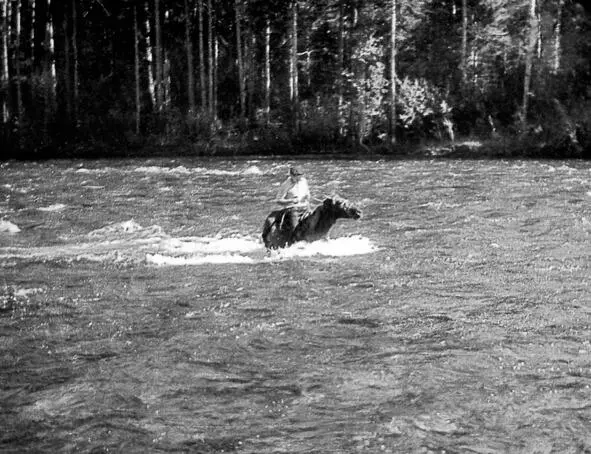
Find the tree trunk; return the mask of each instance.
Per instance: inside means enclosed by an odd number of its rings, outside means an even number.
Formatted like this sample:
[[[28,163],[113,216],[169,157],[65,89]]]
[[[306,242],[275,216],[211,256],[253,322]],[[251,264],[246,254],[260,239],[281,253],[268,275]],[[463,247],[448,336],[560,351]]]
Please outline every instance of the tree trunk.
[[[203,40],[204,32],[203,9],[203,0],[198,0],[198,12],[199,34],[198,40],[199,50],[200,78],[200,96],[201,108],[204,113],[207,109],[207,100],[205,68],[205,63],[204,44]]]
[[[53,37],[52,41],[54,48],[54,57],[53,61],[55,73],[56,90],[56,118],[62,126],[69,126],[70,115],[69,88],[70,81],[68,73],[69,65],[67,54],[68,50],[66,28],[66,16],[63,2],[54,1],[50,3],[53,28]]]
[[[49,49],[45,47],[46,39],[46,32],[48,24],[47,19],[47,0],[35,0],[34,18],[34,22],[33,26],[34,30],[33,49],[33,72],[39,75],[43,70],[46,56]]]
[[[33,78],[32,80],[33,58],[34,34],[33,20],[34,12],[34,0],[21,1],[21,83],[23,110],[23,115],[32,120],[32,115],[36,110],[36,106],[33,105],[32,88]]]
[[[55,61],[55,45],[54,28],[51,15],[47,15],[46,19],[45,40],[44,47],[46,51],[44,56],[43,69],[44,99],[45,101],[44,124],[44,134],[48,136],[50,123],[57,111],[57,73]],[[48,9],[46,13],[49,13],[49,4],[47,4]]]
[[[212,109],[217,119],[218,105],[218,101],[217,103],[218,95],[218,83],[217,85],[218,77],[218,72],[219,50],[219,45],[217,35],[214,39],[213,62],[213,76],[212,80],[213,98],[213,102]]]
[[[172,83],[171,76],[171,65],[170,52],[166,50],[163,45],[163,106],[165,109],[171,106],[172,98],[172,94],[171,87]]]
[[[15,31],[14,62],[16,85],[16,98],[17,106],[16,104],[17,118],[17,128],[20,130],[24,112],[23,105],[22,87],[21,60],[21,1],[17,0],[13,13],[15,16]]]
[[[72,46],[73,68],[73,116],[76,127],[78,124],[79,96],[79,71],[77,26],[77,15],[76,0],[72,0]]]
[[[10,93],[9,52],[10,23],[9,18],[10,10],[9,0],[3,0],[2,17],[2,74],[1,83],[2,107],[2,115],[3,123],[5,124],[9,122],[11,118]]]
[[[265,75],[264,92],[265,102],[264,106],[265,118],[265,124],[268,126],[270,122],[270,113],[271,91],[271,73],[270,50],[271,27],[270,23],[270,19],[269,17],[266,18],[265,35],[265,52],[264,50],[265,58]]]
[[[134,54],[135,94],[136,114],[135,131],[136,135],[140,135],[141,121],[141,101],[140,78],[140,67],[139,44],[140,35],[139,34],[137,12],[137,7],[134,5]]]
[[[242,15],[240,0],[235,0],[236,27],[237,57],[240,98],[240,117],[241,121],[244,121],[246,113],[246,92],[244,74],[244,67],[242,43],[242,33],[241,29]]]
[[[344,24],[344,1],[346,0],[341,0],[339,4],[339,28],[338,51],[338,56],[337,93],[338,99],[339,117],[344,101],[344,45],[345,41]]]
[[[65,65],[64,70],[65,98],[65,102],[68,119],[70,123],[73,117],[72,80],[71,73],[72,75],[71,56],[71,46],[68,23],[68,5],[64,4],[63,30],[64,52],[64,61]]]
[[[389,115],[390,119],[389,126],[390,144],[392,151],[396,143],[396,82],[397,78],[396,67],[396,58],[397,54],[396,43],[397,21],[397,0],[392,0],[391,8],[390,53],[390,110]]]
[[[307,30],[305,41],[306,43],[306,49],[305,54],[306,58],[305,67],[306,87],[308,91],[312,91],[312,81],[311,77],[312,59],[313,50],[311,48],[311,30]]]
[[[195,91],[194,71],[193,52],[191,19],[191,9],[189,4],[189,0],[184,0],[185,14],[185,43],[187,63],[187,75],[188,109],[190,114],[194,114],[196,112]]]
[[[247,102],[247,111],[248,117],[252,123],[256,115],[256,111],[254,99],[255,91],[256,68],[255,59],[256,38],[250,26],[247,30],[245,42],[246,78],[246,87],[248,101]]]
[[[467,0],[462,0],[462,31],[461,64],[460,62],[461,67],[462,85],[464,91],[467,87],[467,70],[468,66],[467,55],[467,44],[468,22]]]
[[[290,99],[292,110],[292,126],[294,133],[298,132],[299,101],[298,84],[298,19],[298,7],[297,0],[292,0],[291,9],[291,37],[290,60],[289,70],[290,82]]]
[[[531,84],[533,60],[538,36],[538,23],[536,9],[536,0],[530,0],[529,23],[529,31],[526,55],[525,67],[524,84],[521,117],[521,127],[522,133],[526,132],[527,123],[528,105]]]
[[[145,5],[145,10],[146,20],[144,21],[145,25],[145,40],[146,52],[145,56],[147,63],[148,89],[152,108],[157,111],[157,106],[156,89],[154,56],[155,54],[154,48],[151,41],[152,33],[152,28],[150,24],[149,6],[147,2]]]
[[[155,41],[155,83],[156,105],[156,111],[161,112],[163,108],[163,64],[162,45],[161,34],[160,11],[160,0],[154,0],[154,19]]]
[[[554,59],[552,67],[553,74],[558,74],[560,71],[561,62],[562,46],[562,13],[564,4],[564,0],[559,0],[555,27],[554,32]]]
[[[208,99],[209,115],[211,120],[214,120],[216,116],[216,112],[214,108],[214,83],[213,52],[214,54],[213,45],[213,36],[214,32],[213,27],[214,17],[214,13],[211,0],[208,0],[208,33],[207,37],[208,59]]]

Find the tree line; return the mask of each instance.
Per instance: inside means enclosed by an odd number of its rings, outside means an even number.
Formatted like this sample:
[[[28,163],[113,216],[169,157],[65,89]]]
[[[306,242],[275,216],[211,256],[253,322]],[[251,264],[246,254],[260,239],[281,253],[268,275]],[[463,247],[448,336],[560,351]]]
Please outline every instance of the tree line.
[[[561,155],[587,156],[591,139],[591,77],[591,24],[585,2],[572,0],[201,0],[1,0],[0,92],[2,157],[100,153],[148,145],[186,147],[206,154],[228,149],[255,152],[354,149],[394,153],[410,144],[433,140],[453,141],[459,137],[507,138]]]

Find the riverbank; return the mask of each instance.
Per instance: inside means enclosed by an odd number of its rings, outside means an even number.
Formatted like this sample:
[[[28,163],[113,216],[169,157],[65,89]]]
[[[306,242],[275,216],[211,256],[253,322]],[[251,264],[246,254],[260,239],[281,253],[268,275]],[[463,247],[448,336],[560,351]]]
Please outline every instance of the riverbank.
[[[161,136],[144,137],[128,135],[123,139],[108,141],[80,141],[59,146],[55,145],[38,148],[21,147],[19,152],[13,146],[11,151],[6,151],[0,155],[0,159],[32,160],[63,159],[135,158],[150,157],[225,157],[229,158],[252,157],[279,157],[335,159],[427,159],[443,158],[464,159],[501,159],[520,158],[551,159],[591,159],[591,140],[563,137],[550,140],[530,136],[462,137],[455,140],[433,140],[400,142],[393,146],[381,143],[359,145],[348,141],[307,141],[289,138],[288,134],[247,132],[243,134],[229,134],[219,135],[207,140],[167,139]]]

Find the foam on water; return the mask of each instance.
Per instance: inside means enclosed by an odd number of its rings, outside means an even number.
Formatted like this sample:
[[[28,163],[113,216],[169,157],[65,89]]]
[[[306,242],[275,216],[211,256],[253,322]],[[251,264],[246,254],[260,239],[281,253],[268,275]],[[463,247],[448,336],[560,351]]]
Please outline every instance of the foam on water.
[[[263,172],[258,166],[254,165],[252,165],[244,170],[242,173],[246,175],[259,175],[263,174]]]
[[[185,266],[192,265],[215,264],[246,263],[254,263],[254,259],[246,256],[234,254],[211,254],[203,256],[197,255],[198,256],[180,257],[170,256],[159,254],[146,254],[146,263],[158,266]]]
[[[109,225],[102,228],[91,231],[87,236],[93,236],[114,234],[123,233],[131,233],[139,231],[143,229],[143,227],[132,219],[130,220],[121,222]]]
[[[239,253],[249,253],[261,249],[261,242],[250,237],[236,236],[231,237],[214,238],[208,237],[195,237],[173,238],[163,240],[160,244],[160,248],[168,253],[181,254],[216,254],[236,252]]]
[[[324,240],[320,240],[309,243],[304,242],[294,244],[291,247],[272,252],[272,256],[279,258],[307,257],[316,256],[341,257],[360,255],[372,253],[377,250],[376,246],[366,237],[358,236],[350,236]]]
[[[178,166],[173,168],[156,166],[141,166],[135,168],[134,171],[139,173],[156,174],[177,174],[186,175],[192,172],[184,166]]]
[[[251,264],[287,260],[297,258],[316,257],[320,256],[329,257],[342,257],[368,254],[378,250],[369,239],[361,236],[353,236],[318,241],[297,243],[288,248],[267,252],[260,240],[250,237],[196,238],[171,239],[160,243],[160,253],[146,255],[146,262],[153,265],[162,266],[199,265],[203,264],[240,263]]]
[[[185,266],[209,264],[244,264],[261,263],[317,256],[338,257],[372,253],[377,249],[368,238],[359,236],[345,237],[306,243],[298,243],[288,248],[276,251],[267,252],[259,236],[233,234],[233,235],[174,237],[169,235],[158,225],[143,227],[132,219],[112,224],[90,232],[80,237],[61,237],[65,244],[57,246],[46,246],[29,248],[19,247],[0,248],[0,258],[3,266],[10,266],[9,261],[17,259],[40,260],[64,260],[68,262],[81,261],[115,263],[143,263],[154,266]]]
[[[211,169],[207,168],[199,168],[199,167],[191,169],[191,172],[197,174],[209,175],[222,176],[229,176],[252,175],[260,175],[264,173],[258,166],[253,165],[244,169],[236,170]]]
[[[48,212],[54,212],[63,210],[67,206],[63,204],[53,204],[46,207],[42,207],[38,208],[39,211]]]
[[[45,291],[41,288],[17,288],[14,292],[14,296],[21,297],[28,297],[37,294],[42,293]]]
[[[258,165],[251,164],[246,167],[234,170],[217,169],[201,167],[188,167],[180,165],[174,167],[162,166],[158,165],[140,166],[129,168],[119,168],[107,167],[91,169],[82,167],[68,170],[81,174],[112,174],[117,172],[122,173],[139,173],[147,175],[177,175],[181,176],[192,175],[236,176],[261,175],[264,173]]]
[[[20,232],[20,228],[15,224],[9,221],[4,220],[0,220],[0,232],[11,233],[16,233]]]

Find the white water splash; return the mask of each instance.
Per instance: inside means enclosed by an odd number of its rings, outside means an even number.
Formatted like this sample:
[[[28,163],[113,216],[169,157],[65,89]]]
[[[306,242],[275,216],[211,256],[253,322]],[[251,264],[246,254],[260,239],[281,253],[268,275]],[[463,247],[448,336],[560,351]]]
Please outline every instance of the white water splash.
[[[249,166],[248,168],[239,170],[227,170],[215,169],[197,168],[193,169],[194,172],[199,174],[221,176],[229,176],[252,175],[260,175],[264,173],[261,169],[256,166]]]
[[[132,219],[131,220],[112,224],[96,230],[89,232],[88,236],[92,238],[102,238],[114,240],[121,239],[122,236],[129,238],[132,235],[146,239],[155,238],[153,237],[159,238],[165,235],[161,227],[156,224],[146,228],[143,227]]]
[[[146,263],[158,266],[172,266],[214,264],[247,263],[256,263],[258,254],[262,257],[264,250],[260,239],[246,236],[235,235],[230,237],[188,237],[163,239],[158,245],[158,254],[146,254]]]
[[[279,258],[310,257],[313,256],[342,257],[368,254],[377,251],[377,247],[368,238],[360,236],[351,236],[317,241],[309,243],[305,242],[297,243],[288,248],[273,251],[272,256]]]
[[[146,254],[146,262],[149,264],[159,266],[181,266],[192,265],[215,264],[246,263],[254,263],[254,259],[246,256],[234,254],[213,254],[202,256],[177,257],[158,254]]]
[[[342,257],[368,254],[378,250],[369,239],[361,236],[354,236],[309,242],[297,243],[288,248],[267,252],[259,240],[248,237],[215,238],[196,238],[172,239],[161,242],[159,254],[146,254],[146,262],[151,265],[162,266],[175,266],[213,264],[252,264],[288,260],[296,258],[319,257]]]
[[[172,168],[156,166],[141,166],[134,169],[134,171],[139,173],[156,174],[175,174],[186,175],[192,172],[184,166],[179,166]]]
[[[43,293],[44,293],[44,289],[40,288],[19,288],[14,291],[14,296],[21,297],[29,297],[36,294]]]
[[[181,165],[173,167],[153,165],[143,166],[139,166],[131,168],[121,168],[107,167],[92,169],[82,167],[67,169],[69,171],[81,174],[96,174],[98,175],[120,173],[126,174],[133,173],[138,173],[152,176],[163,175],[177,175],[181,176],[194,175],[234,176],[257,176],[265,173],[260,167],[254,164],[251,164],[246,167],[234,170],[228,170],[199,167],[188,167]]]
[[[260,168],[255,165],[253,165],[249,167],[242,172],[245,175],[261,175],[264,173],[263,172]]]
[[[0,232],[11,233],[11,234],[20,232],[21,231],[19,227],[15,224],[9,221],[4,220],[0,220]]]
[[[159,246],[165,253],[182,254],[216,254],[236,252],[237,253],[248,253],[256,251],[261,248],[261,242],[252,238],[240,236],[234,236],[225,238],[197,237],[173,238],[162,241]]]
[[[377,249],[368,238],[358,236],[338,238],[307,243],[303,242],[278,251],[266,251],[259,236],[230,235],[226,236],[221,234],[214,237],[171,237],[158,225],[143,227],[132,219],[105,226],[80,237],[64,238],[65,244],[57,246],[48,246],[31,248],[17,247],[0,248],[0,257],[4,262],[3,266],[14,266],[14,259],[36,260],[57,260],[73,263],[81,261],[110,263],[145,264],[153,266],[188,266],[210,264],[246,264],[263,263],[316,256],[341,257],[372,253]]]
[[[53,212],[60,211],[66,208],[66,205],[62,204],[53,204],[46,207],[42,207],[38,208],[39,211],[48,212]]]
[[[263,171],[256,165],[251,165],[243,169],[231,170],[214,169],[199,167],[189,168],[182,166],[172,167],[174,168],[155,166],[145,166],[137,167],[133,169],[134,172],[155,175],[163,174],[164,175],[189,175],[193,174],[200,175],[229,176],[254,175],[262,175]]]

